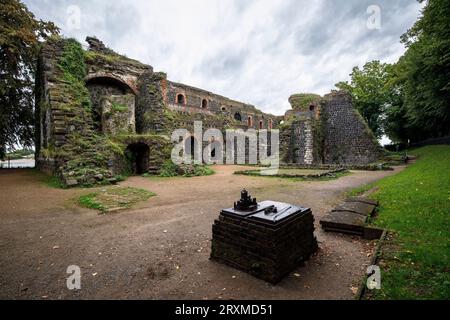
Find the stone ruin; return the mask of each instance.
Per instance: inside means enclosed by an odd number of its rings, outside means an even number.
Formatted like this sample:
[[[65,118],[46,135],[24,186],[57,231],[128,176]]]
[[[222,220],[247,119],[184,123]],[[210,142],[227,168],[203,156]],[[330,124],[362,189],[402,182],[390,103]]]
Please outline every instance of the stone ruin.
[[[377,159],[380,154],[379,146],[363,119],[352,106],[349,96],[341,92],[335,92],[324,97],[310,100],[290,98],[293,108],[284,116],[277,116],[262,112],[254,106],[227,98],[202,89],[170,81],[165,73],[153,71],[153,67],[118,54],[105,46],[100,40],[88,36],[86,40],[90,47],[86,50],[75,40],[55,37],[43,44],[38,61],[38,70],[36,78],[36,162],[39,169],[49,174],[58,176],[68,186],[113,183],[123,175],[131,174],[158,173],[165,161],[169,160],[172,147],[170,136],[174,129],[185,128],[192,133],[194,121],[202,121],[205,129],[216,128],[225,133],[225,129],[280,129],[280,148],[283,162],[301,165],[313,165],[333,163],[366,164]],[[186,141],[191,140],[193,136],[185,136]],[[198,142],[206,146],[209,142]]]
[[[291,96],[289,100],[293,108],[285,114],[285,118],[280,135],[280,143],[282,150],[282,162],[297,164],[303,166],[332,165],[365,165],[375,162],[383,156],[383,150],[366,122],[357,110],[353,108],[350,95],[342,91],[334,91],[323,97],[312,94],[299,94]]]

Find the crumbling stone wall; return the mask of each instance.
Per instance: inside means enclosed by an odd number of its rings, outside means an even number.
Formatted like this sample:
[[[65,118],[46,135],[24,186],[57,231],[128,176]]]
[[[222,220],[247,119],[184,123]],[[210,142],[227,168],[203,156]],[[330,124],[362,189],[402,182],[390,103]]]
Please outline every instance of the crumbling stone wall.
[[[310,165],[334,164],[361,165],[372,163],[382,156],[382,149],[367,124],[352,105],[350,96],[343,92],[334,92],[322,98],[316,95],[308,94],[293,95],[290,99],[293,109],[287,112],[285,116],[286,122],[281,128],[280,138],[280,148],[283,155],[282,161],[289,164]]]
[[[170,134],[174,129],[185,128],[193,132],[194,121],[203,121],[204,129],[217,128],[225,134],[225,129],[257,127],[261,121],[264,128],[270,125],[275,127],[281,118],[263,113],[252,106],[236,101],[196,88],[168,81],[166,74],[154,72],[152,67],[118,54],[108,48],[99,39],[88,37],[89,50],[85,51],[77,41],[69,39],[55,38],[45,43],[39,57],[38,73],[36,79],[36,99],[37,121],[36,149],[38,169],[58,175],[68,186],[113,182],[118,176],[130,173],[137,146],[147,146],[149,151],[141,163],[147,172],[157,172],[164,162],[170,158]],[[184,94],[186,103],[181,106],[176,97],[180,92]],[[252,117],[251,126],[248,125],[248,117]],[[209,142],[202,142],[204,148]]]
[[[139,87],[139,93],[136,112],[136,129],[138,133],[151,133],[155,134],[164,133],[169,134],[168,118],[166,116],[167,109],[164,102],[163,90],[163,86],[166,81],[166,75],[162,73],[145,72],[140,77],[138,81]]]
[[[323,99],[313,94],[294,95],[290,98],[293,108],[282,117],[264,113],[254,106],[237,101],[197,88],[169,81],[166,74],[154,71],[152,67],[118,54],[108,48],[98,39],[88,37],[89,50],[83,50],[79,43],[71,39],[53,38],[44,44],[39,59],[36,81],[36,110],[37,118],[36,143],[37,165],[41,170],[58,175],[68,186],[114,182],[119,175],[130,173],[132,167],[137,165],[146,172],[157,172],[164,162],[170,159],[170,136],[174,129],[184,128],[194,133],[194,121],[202,121],[204,130],[215,127],[225,136],[227,129],[263,129],[280,128],[280,152],[284,162],[308,165],[325,163],[364,164],[376,160],[381,152],[376,140],[361,117],[352,107],[349,97],[342,93],[333,93]],[[133,158],[142,158],[143,153],[145,158],[137,164]],[[149,152],[142,153],[138,150],[140,145]],[[202,148],[206,147],[210,142],[201,141]],[[246,162],[250,158],[246,151]]]
[[[135,133],[135,97],[132,93],[127,95],[112,95],[103,97],[101,101],[101,111],[102,127],[101,131],[105,134],[110,135],[131,134]]]
[[[339,92],[334,92],[326,96],[322,105],[322,112],[326,115],[325,132],[324,159],[326,163],[332,164],[336,163],[345,164],[368,164],[377,160],[382,156],[382,150],[376,138],[358,111],[352,106],[351,97],[346,93],[341,91]]]
[[[84,83],[86,68],[83,51],[80,44],[73,40],[54,38],[45,44],[42,50],[38,78],[43,79],[40,89],[41,95],[36,102],[40,120],[39,130],[41,134],[38,138],[39,146],[37,157],[37,167],[45,171],[53,170],[68,186],[79,185],[91,185],[97,183],[108,182],[114,179],[108,163],[113,156],[114,149],[106,137],[98,136],[93,129],[92,106],[88,91]]]
[[[170,109],[174,111],[182,111],[186,113],[201,113],[207,115],[217,115],[232,119],[236,121],[233,126],[239,128],[246,129],[250,128],[255,129],[266,129],[275,128],[283,118],[264,113],[254,106],[237,101],[212,93],[208,91],[178,83],[167,81],[167,86],[165,89],[165,100]],[[179,94],[183,96],[183,102],[179,103],[178,98]],[[249,125],[249,117],[250,121],[251,125]]]

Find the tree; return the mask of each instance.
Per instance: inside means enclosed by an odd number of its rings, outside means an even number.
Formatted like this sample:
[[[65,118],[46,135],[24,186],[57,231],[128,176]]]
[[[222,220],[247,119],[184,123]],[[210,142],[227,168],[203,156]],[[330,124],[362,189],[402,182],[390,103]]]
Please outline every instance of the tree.
[[[360,112],[367,122],[369,126],[377,137],[379,137],[383,134],[382,125],[382,114],[385,106],[388,102],[389,96],[389,92],[386,87],[387,84],[390,78],[389,70],[392,66],[378,61],[372,61],[367,63],[363,66],[362,70],[358,67],[354,67],[351,75],[351,83],[345,82],[336,83],[336,87],[342,90],[348,91],[352,96],[354,105]]]
[[[417,141],[432,137],[436,137],[450,134],[450,0],[429,0],[423,11],[422,16],[411,29],[400,38],[407,48],[406,53],[401,57],[396,66],[397,82],[402,88],[404,104],[402,108],[402,121],[406,119],[407,125],[410,129],[409,138],[413,141]],[[394,118],[390,127],[394,127],[396,123]]]
[[[34,80],[40,41],[59,33],[59,29],[51,22],[37,20],[22,2],[18,0],[1,0],[0,5],[0,157],[4,156],[7,148],[13,148],[17,145],[22,145],[26,147],[32,147],[34,138]]]

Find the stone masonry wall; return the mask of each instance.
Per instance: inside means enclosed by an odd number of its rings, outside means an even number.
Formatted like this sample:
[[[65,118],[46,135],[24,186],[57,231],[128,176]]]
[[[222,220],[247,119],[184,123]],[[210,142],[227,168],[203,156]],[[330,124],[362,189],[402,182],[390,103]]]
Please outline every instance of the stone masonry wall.
[[[325,163],[332,164],[336,163],[343,164],[367,164],[375,161],[381,157],[382,153],[382,149],[372,132],[357,110],[353,108],[350,96],[343,92],[334,92],[324,97],[326,98],[322,103],[322,112],[326,118],[325,127],[325,134],[324,157]]]

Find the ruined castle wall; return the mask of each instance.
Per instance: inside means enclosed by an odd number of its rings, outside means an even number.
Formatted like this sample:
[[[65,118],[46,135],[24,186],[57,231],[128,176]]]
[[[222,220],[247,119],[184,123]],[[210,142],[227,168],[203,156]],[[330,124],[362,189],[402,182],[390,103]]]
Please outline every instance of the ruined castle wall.
[[[315,120],[309,112],[302,112],[301,116],[296,114],[296,118],[290,122],[288,127],[283,129],[280,135],[280,143],[283,155],[282,162],[305,165],[310,165],[319,161],[317,158],[314,145],[315,131],[314,133],[315,128],[314,124]]]
[[[368,164],[375,161],[381,157],[381,148],[372,132],[357,110],[353,108],[351,98],[348,94],[341,92],[335,92],[327,96],[322,103],[322,113],[325,118],[324,157],[325,163],[330,164]]]
[[[166,75],[162,73],[144,72],[138,80],[138,86],[139,94],[137,98],[136,115],[136,132],[140,134],[169,134],[170,126],[170,119],[167,118],[166,112],[166,108],[164,100],[164,89],[166,81]]]
[[[126,153],[131,144],[146,144],[150,150],[147,163],[151,172],[157,172],[164,161],[170,158],[171,143],[170,136],[174,129],[185,128],[193,132],[194,121],[202,121],[204,130],[217,127],[225,136],[226,129],[239,128],[244,130],[277,127],[282,118],[261,112],[253,106],[240,102],[197,88],[168,81],[166,74],[154,72],[152,67],[118,54],[107,48],[98,39],[88,38],[90,46],[88,51],[83,50],[80,44],[70,39],[56,38],[44,44],[40,54],[36,83],[36,111],[38,115],[36,135],[37,165],[42,171],[60,176],[68,186],[91,185],[115,180],[115,175],[122,174],[128,167]],[[179,93],[183,95],[184,100],[180,102],[178,98]],[[203,148],[209,143],[202,141]]]
[[[168,81],[165,97],[167,104],[171,110],[182,111],[188,113],[199,113],[207,115],[215,115],[228,117],[237,121],[234,127],[245,129],[249,128],[260,129],[268,129],[271,125],[273,129],[279,124],[280,118],[273,115],[264,113],[254,107],[254,106],[237,101],[197,88],[174,82]],[[180,102],[179,95],[183,96]]]

